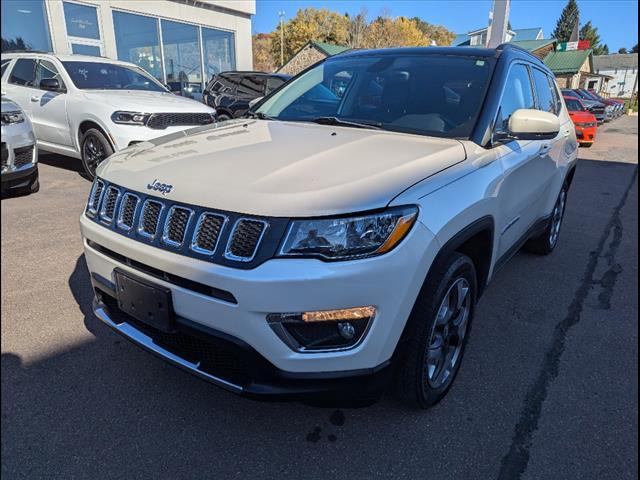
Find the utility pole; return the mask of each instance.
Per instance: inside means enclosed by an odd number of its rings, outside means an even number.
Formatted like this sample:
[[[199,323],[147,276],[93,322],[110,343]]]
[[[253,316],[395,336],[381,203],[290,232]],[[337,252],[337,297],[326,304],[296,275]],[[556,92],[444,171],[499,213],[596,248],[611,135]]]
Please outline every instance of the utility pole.
[[[281,68],[284,64],[284,19],[285,11],[279,11],[278,13],[280,20],[280,34],[281,38],[280,47],[280,60]]]
[[[508,28],[509,11],[510,5],[510,0],[494,0],[490,17],[487,35],[487,48],[495,48],[506,41],[506,36]]]

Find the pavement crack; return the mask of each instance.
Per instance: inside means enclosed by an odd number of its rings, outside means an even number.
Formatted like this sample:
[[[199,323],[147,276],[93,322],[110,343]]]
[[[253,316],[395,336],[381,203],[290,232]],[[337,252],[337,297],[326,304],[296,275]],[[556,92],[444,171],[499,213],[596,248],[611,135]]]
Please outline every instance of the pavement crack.
[[[615,276],[612,280],[610,273],[607,278],[599,279],[594,278],[599,259],[602,255],[610,266],[609,271],[619,272],[614,260],[622,235],[622,227],[620,213],[636,180],[638,171],[636,166],[629,186],[625,190],[620,201],[614,209],[595,250],[591,252],[581,283],[575,293],[565,318],[556,325],[552,342],[544,357],[543,364],[525,398],[519,419],[516,425],[509,450],[502,459],[500,471],[498,475],[498,480],[512,480],[521,478],[528,465],[533,434],[537,430],[541,412],[551,384],[558,376],[560,360],[565,348],[566,339],[570,329],[580,321],[585,301],[591,289],[599,282],[603,287],[603,294],[609,291],[608,295],[600,299],[600,304],[607,305],[615,284]],[[609,238],[613,238],[608,245],[607,251],[603,254]]]

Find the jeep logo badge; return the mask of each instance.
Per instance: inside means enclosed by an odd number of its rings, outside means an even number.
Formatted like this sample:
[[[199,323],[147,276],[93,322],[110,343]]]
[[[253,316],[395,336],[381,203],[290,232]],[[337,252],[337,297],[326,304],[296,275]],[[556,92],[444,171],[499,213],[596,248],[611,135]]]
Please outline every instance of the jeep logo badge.
[[[156,179],[147,185],[147,189],[150,190],[157,191],[165,195],[171,192],[173,185],[162,183],[157,179]]]

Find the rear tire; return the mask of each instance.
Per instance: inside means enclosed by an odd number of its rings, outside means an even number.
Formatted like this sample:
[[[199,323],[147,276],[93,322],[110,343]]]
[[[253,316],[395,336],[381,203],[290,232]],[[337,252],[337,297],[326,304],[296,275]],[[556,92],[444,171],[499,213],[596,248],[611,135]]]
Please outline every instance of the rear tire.
[[[395,378],[396,393],[402,401],[413,407],[425,409],[431,407],[443,398],[451,386],[458,372],[464,353],[474,312],[477,295],[477,279],[475,267],[470,258],[456,252],[434,265],[418,296],[407,324],[404,343],[401,347],[400,365]]]
[[[97,166],[115,152],[106,137],[99,129],[91,128],[85,132],[82,138],[81,145],[81,156],[83,168],[87,176],[91,179],[95,178]]]
[[[217,122],[221,122],[230,120],[231,118],[231,117],[225,114],[224,114],[217,115],[217,119],[216,117]]]
[[[531,253],[542,255],[548,255],[554,250],[557,244],[564,216],[566,205],[567,192],[568,192],[566,183],[562,188],[558,197],[548,224],[543,233],[538,237],[528,240],[524,246],[524,250]]]

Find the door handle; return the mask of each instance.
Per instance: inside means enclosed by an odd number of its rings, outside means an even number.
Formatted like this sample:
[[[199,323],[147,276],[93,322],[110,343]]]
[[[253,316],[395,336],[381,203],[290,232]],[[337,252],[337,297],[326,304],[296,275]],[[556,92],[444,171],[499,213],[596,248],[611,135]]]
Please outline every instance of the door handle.
[[[40,101],[40,97],[38,96],[32,96],[31,98],[31,102],[36,102]]]

